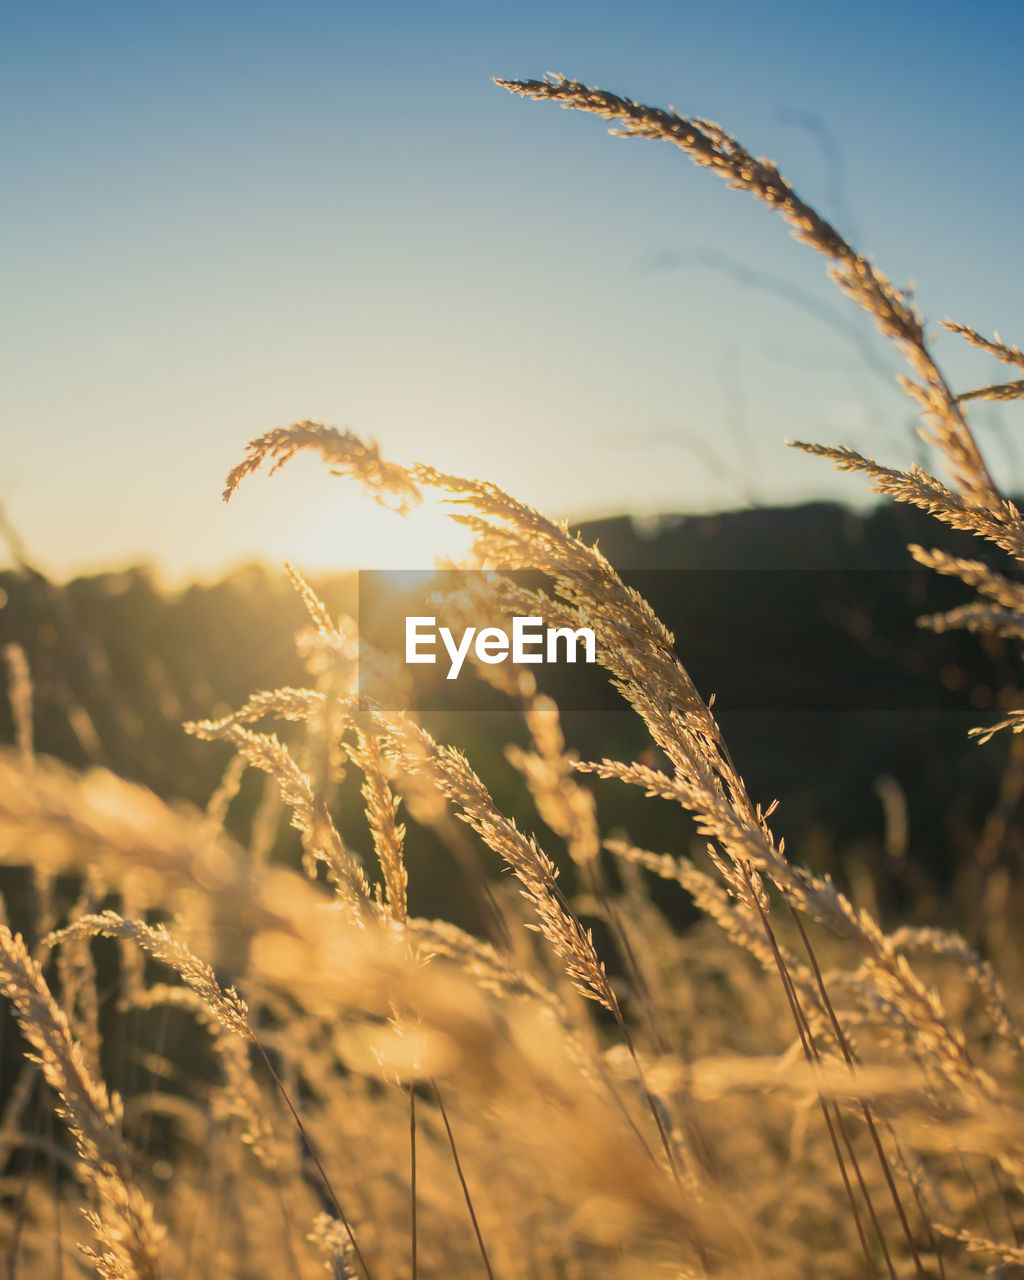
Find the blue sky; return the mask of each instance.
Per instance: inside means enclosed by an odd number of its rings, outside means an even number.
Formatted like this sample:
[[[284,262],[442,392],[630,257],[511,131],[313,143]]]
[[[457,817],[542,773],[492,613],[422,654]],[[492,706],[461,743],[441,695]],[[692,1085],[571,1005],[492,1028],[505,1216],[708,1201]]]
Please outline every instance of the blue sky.
[[[636,98],[720,121],[758,154],[766,154],[900,284],[912,280],[929,319],[950,316],[1020,343],[1024,266],[1016,245],[1024,185],[1019,159],[1021,10],[1020,5],[747,3],[604,3],[439,4],[12,3],[0,10],[0,133],[4,178],[0,499],[36,559],[57,574],[148,559],[176,578],[257,555],[306,565],[419,563],[436,535],[429,521],[411,533],[366,510],[350,490],[309,466],[250,484],[228,508],[219,503],[222,478],[253,434],[307,416],[375,436],[389,455],[489,477],[555,516],[700,510],[826,496],[863,500],[863,484],[784,448],[787,437],[842,441],[900,463],[914,457],[913,411],[891,387],[896,362],[828,282],[822,261],[791,240],[780,221],[667,146],[610,138],[602,121],[509,97],[491,76],[536,77],[551,69]],[[979,433],[1005,483],[1024,486],[1024,448],[1016,455],[1013,412],[979,414]],[[988,359],[940,336],[937,346],[956,382],[973,387],[995,375]]]

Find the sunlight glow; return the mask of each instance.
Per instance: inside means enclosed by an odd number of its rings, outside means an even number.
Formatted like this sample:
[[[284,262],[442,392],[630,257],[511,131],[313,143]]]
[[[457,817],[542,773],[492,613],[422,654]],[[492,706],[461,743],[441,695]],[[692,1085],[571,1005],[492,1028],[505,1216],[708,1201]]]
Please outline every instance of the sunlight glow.
[[[296,563],[312,569],[357,569],[420,570],[434,568],[440,557],[458,561],[468,557],[472,540],[471,530],[449,518],[449,511],[456,509],[425,492],[422,505],[404,516],[386,509],[363,495],[351,492],[344,504],[330,498],[312,503],[291,540]]]

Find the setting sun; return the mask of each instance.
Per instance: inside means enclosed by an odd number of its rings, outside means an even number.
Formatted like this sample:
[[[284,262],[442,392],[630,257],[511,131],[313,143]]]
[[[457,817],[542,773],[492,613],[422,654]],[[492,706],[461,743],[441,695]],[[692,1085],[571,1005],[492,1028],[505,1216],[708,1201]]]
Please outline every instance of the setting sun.
[[[313,569],[342,568],[396,570],[433,568],[439,559],[459,561],[469,556],[473,535],[469,529],[452,519],[450,512],[458,510],[425,492],[422,504],[404,515],[388,509],[362,494],[355,485],[336,479],[334,496],[315,502],[288,539],[295,562]],[[344,485],[344,501],[337,500]]]

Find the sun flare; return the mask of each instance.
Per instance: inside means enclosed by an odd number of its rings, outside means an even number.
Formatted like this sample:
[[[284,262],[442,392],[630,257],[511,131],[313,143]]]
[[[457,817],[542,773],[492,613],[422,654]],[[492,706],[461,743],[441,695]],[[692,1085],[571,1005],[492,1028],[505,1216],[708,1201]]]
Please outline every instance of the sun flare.
[[[295,534],[295,556],[297,563],[313,568],[385,570],[430,570],[443,560],[462,561],[469,555],[474,535],[469,529],[451,518],[452,506],[425,492],[421,505],[404,515],[388,509],[353,489],[344,503],[337,502],[337,493],[311,505]]]

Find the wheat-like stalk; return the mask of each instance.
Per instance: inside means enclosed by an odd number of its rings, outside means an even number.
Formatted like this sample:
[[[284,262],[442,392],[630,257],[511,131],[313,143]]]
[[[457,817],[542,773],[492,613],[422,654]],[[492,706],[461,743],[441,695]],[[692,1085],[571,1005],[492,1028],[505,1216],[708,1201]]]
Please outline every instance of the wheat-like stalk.
[[[89,1074],[80,1046],[74,1040],[66,1017],[52,997],[38,963],[31,958],[21,936],[0,925],[0,989],[13,1005],[21,1031],[32,1048],[45,1080],[57,1097],[57,1108],[71,1132],[94,1187],[96,1208],[88,1215],[103,1253],[89,1253],[105,1280],[158,1280],[161,1274],[160,1246],[163,1233],[155,1218],[152,1207],[138,1186],[132,1164],[120,1133],[121,1109],[119,1100]]]
[[[1024,553],[1024,529],[1018,511],[1001,497],[955,397],[926,344],[923,321],[908,291],[899,290],[830,223],[796,193],[772,161],[754,156],[734,137],[713,122],[647,106],[556,74],[541,80],[497,80],[498,84],[511,92],[594,114],[616,122],[619,136],[665,140],[683,149],[697,165],[715,170],[732,188],[745,191],[766,203],[789,223],[795,237],[829,259],[831,275],[842,290],[873,317],[880,331],[902,351],[918,381],[904,384],[925,412],[933,442],[941,449],[956,481],[972,505],[1000,516],[1007,539],[1017,553]]]

